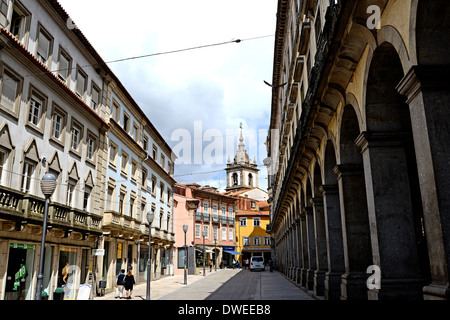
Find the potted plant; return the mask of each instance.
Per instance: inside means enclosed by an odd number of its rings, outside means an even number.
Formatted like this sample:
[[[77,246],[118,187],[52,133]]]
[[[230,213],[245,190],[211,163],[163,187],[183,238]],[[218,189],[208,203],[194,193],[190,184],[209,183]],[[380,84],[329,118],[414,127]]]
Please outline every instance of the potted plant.
[[[55,289],[53,297],[53,300],[64,300],[64,289],[60,287],[59,287]]]
[[[41,300],[48,300],[49,297],[47,292],[43,291],[41,291]]]

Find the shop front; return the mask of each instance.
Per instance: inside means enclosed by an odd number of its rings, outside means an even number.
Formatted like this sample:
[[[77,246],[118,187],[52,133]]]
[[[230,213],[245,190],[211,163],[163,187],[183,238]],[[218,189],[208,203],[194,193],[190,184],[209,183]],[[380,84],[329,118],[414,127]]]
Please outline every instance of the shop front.
[[[4,300],[33,300],[33,276],[36,251],[36,245],[23,243],[10,243],[8,259],[5,293]]]

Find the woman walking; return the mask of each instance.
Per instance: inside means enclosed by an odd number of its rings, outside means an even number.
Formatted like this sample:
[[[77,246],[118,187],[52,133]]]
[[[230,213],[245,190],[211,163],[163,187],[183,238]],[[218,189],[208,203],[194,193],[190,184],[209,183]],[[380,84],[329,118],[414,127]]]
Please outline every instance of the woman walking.
[[[127,299],[131,299],[132,297],[133,285],[135,284],[135,280],[131,270],[132,269],[128,270],[127,274],[125,277],[125,285],[126,295]]]

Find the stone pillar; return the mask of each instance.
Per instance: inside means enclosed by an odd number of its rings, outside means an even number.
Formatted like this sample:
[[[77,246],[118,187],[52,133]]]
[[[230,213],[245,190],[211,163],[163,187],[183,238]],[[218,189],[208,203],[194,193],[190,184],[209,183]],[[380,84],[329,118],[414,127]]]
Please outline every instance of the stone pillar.
[[[341,299],[345,300],[350,299],[367,299],[367,288],[366,283],[368,276],[366,273],[368,266],[372,265],[372,256],[367,208],[363,167],[360,165],[346,164],[348,165],[338,165],[334,168],[334,172],[337,176],[339,188],[340,206],[343,230],[344,259],[346,272],[342,275],[341,290]]]
[[[340,299],[341,293],[341,278],[345,271],[342,228],[338,184],[334,185],[322,185],[321,188],[323,193],[324,199],[325,220],[327,243],[328,265],[328,270],[325,275],[325,286],[324,295],[326,300],[336,300]]]
[[[416,156],[424,217],[424,222],[430,262],[431,283],[423,289],[425,299],[450,299],[450,287],[449,283],[450,269],[450,170],[449,162],[450,156],[450,83],[449,76],[450,66],[431,66],[413,66],[400,83],[397,88],[400,93],[407,96],[407,103],[409,104]]]
[[[326,238],[325,225],[324,214],[323,199],[320,197],[315,197],[310,200],[313,208],[314,223],[315,237],[316,259],[316,269],[314,275],[314,294],[317,296],[324,296],[324,285],[325,273],[327,270],[327,255]]]
[[[369,299],[381,299],[404,298],[420,299],[422,295],[423,280],[420,273],[418,252],[416,242],[415,225],[407,163],[407,156],[405,148],[410,134],[398,132],[363,132],[356,141],[363,155],[369,218],[373,258],[373,264],[380,267],[382,276],[381,281],[382,290],[369,290]]]
[[[296,270],[296,282],[300,284],[301,282],[301,269],[303,265],[303,255],[302,248],[301,231],[300,218],[299,218],[295,220],[296,228],[295,240],[296,244],[296,253],[297,257]]]
[[[317,268],[316,256],[315,237],[314,219],[313,212],[313,207],[306,207],[306,219],[307,231],[308,257],[309,262],[306,277],[307,277],[306,286],[307,290],[314,290],[314,273]]]
[[[301,233],[300,238],[302,257],[301,278],[300,282],[303,287],[306,288],[307,278],[307,270],[309,267],[309,258],[308,243],[307,238],[306,211],[303,211],[300,216],[300,231]]]

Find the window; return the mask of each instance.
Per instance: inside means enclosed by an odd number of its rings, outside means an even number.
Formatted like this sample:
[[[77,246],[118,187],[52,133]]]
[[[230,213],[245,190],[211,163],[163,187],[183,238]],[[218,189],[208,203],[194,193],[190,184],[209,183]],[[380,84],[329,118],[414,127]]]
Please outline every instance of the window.
[[[28,193],[32,191],[31,188],[32,183],[31,181],[33,178],[34,173],[35,169],[35,164],[31,162],[25,160],[22,173],[22,178],[21,191],[25,193]]]
[[[130,202],[128,216],[133,217],[134,217],[135,203],[135,198],[130,196]]]
[[[148,149],[148,137],[146,136],[144,136],[143,141],[143,148],[146,152]]]
[[[228,231],[228,239],[229,241],[233,241],[233,228],[229,228]]]
[[[97,107],[100,103],[100,92],[101,90],[94,84],[92,84],[91,95],[91,107],[95,112],[97,109]]]
[[[145,189],[147,188],[147,178],[148,174],[147,169],[143,168],[142,168],[141,185],[142,188]]]
[[[248,179],[248,185],[253,186],[253,175],[250,173],[249,172]]]
[[[77,181],[73,179],[69,179],[67,187],[66,201],[66,205],[69,206],[73,207],[74,199],[74,194]]]
[[[126,176],[128,173],[128,154],[122,151],[121,160],[121,173]]]
[[[68,85],[68,81],[70,78],[71,69],[72,61],[71,57],[61,48],[60,49],[58,61],[58,68],[57,75],[60,80]]]
[[[114,187],[109,185],[107,191],[107,201],[106,208],[110,209],[108,210],[113,210],[114,208],[114,193],[115,189]]]
[[[123,118],[124,118],[123,123],[123,129],[128,133],[129,133],[130,119],[130,118],[125,112]]]
[[[319,5],[318,7],[315,20],[315,27],[316,43],[318,43],[320,38],[321,30],[322,26],[321,25],[321,10]]]
[[[204,213],[208,213],[209,209],[209,204],[208,202],[204,202],[203,205],[203,211]]]
[[[117,122],[118,122],[118,118],[120,109],[120,105],[117,101],[113,99],[112,105],[111,108],[111,118]]]
[[[196,238],[200,238],[201,236],[201,225],[197,224],[195,226],[195,236]]]
[[[260,246],[261,244],[261,237],[259,236],[254,236],[253,239],[253,245],[256,246]]]
[[[233,218],[233,211],[232,207],[229,207],[228,212],[228,216],[229,218]]]
[[[95,146],[95,140],[90,137],[88,138],[87,149],[87,158],[92,160],[94,156]]]
[[[153,146],[152,155],[152,157],[156,162],[157,158],[157,148],[154,144]]]
[[[4,184],[2,180],[3,173],[3,169],[4,167],[6,168],[5,164],[7,157],[4,152],[3,153],[0,149],[0,182],[3,186]]]
[[[23,44],[25,44],[25,37],[29,30],[30,14],[17,0],[14,3],[13,11],[11,19],[10,27],[10,31],[16,38],[19,41]],[[8,1],[1,1],[2,11],[7,17],[8,5]],[[5,11],[7,12],[3,12],[3,8]]]
[[[217,227],[213,227],[213,239],[218,239],[218,229]]]
[[[218,208],[217,204],[213,204],[213,220],[214,218],[217,222],[218,216]]]
[[[250,237],[246,236],[244,236],[243,239],[243,245],[245,246],[249,246],[250,244]]]
[[[202,238],[203,236],[203,232],[207,233],[205,234],[207,235],[203,238],[208,239],[209,237],[209,227],[208,225],[204,225],[203,227]]]
[[[139,129],[138,124],[137,126],[134,122],[133,126],[133,130],[132,135],[135,141],[138,141],[139,133]]]
[[[259,227],[260,225],[260,218],[258,217],[254,217],[253,220],[253,226],[255,226]]]
[[[125,194],[123,191],[121,191],[119,197],[119,211],[118,211],[120,215],[122,215],[124,211],[124,200],[126,195]]]
[[[0,103],[3,108],[10,113],[17,117],[20,104],[20,96],[23,82],[21,78],[16,74],[4,66],[3,71],[1,75],[2,76],[0,81],[1,89]]]
[[[81,137],[81,130],[79,126],[73,125],[72,127],[72,131],[71,148],[74,150],[78,150],[80,145]]]
[[[76,82],[76,93],[80,99],[84,100],[85,98],[87,87],[87,77],[86,73],[84,73],[80,67],[77,67]]]
[[[156,194],[156,189],[157,181],[155,176],[152,176],[151,185],[151,192],[154,197]]]
[[[37,48],[36,55],[38,59],[42,64],[47,65],[47,61],[51,60],[51,55],[53,43],[53,39],[47,31],[41,26],[39,26],[39,28],[37,40]]]
[[[62,134],[63,126],[63,116],[60,116],[62,115],[55,113],[53,116],[52,135],[55,139],[60,140]]]
[[[246,217],[242,217],[238,220],[240,221],[240,226],[246,227],[247,225],[247,219]]]
[[[140,217],[145,217],[146,215],[146,200],[147,199],[143,198],[141,200],[141,206],[140,215],[138,211],[137,214],[136,219],[139,220],[142,218]]]
[[[227,230],[224,226],[221,231],[222,239],[221,237],[222,241],[227,241],[227,231],[225,230]]]
[[[164,199],[164,189],[165,187],[163,182],[161,182],[160,185],[160,201],[162,201],[163,203]]]
[[[137,167],[138,165],[136,161],[132,159],[131,168],[131,180],[134,182],[138,181],[137,180]]]
[[[265,246],[269,246],[270,244],[270,237],[268,236],[264,236],[263,239],[263,243]]]
[[[256,204],[255,201],[251,201],[251,208],[256,208]]]
[[[161,160],[160,164],[163,169],[165,169],[165,157],[161,152]]]
[[[28,122],[34,124],[32,125],[38,126],[40,121],[43,105],[43,101],[38,97],[34,95],[33,94],[30,100],[30,107],[29,111]]]
[[[85,211],[89,211],[90,209],[90,200],[92,188],[91,187],[85,186],[84,194],[83,205],[83,210]]]
[[[172,205],[172,193],[171,189],[168,188],[167,191],[167,205],[170,206]]]

